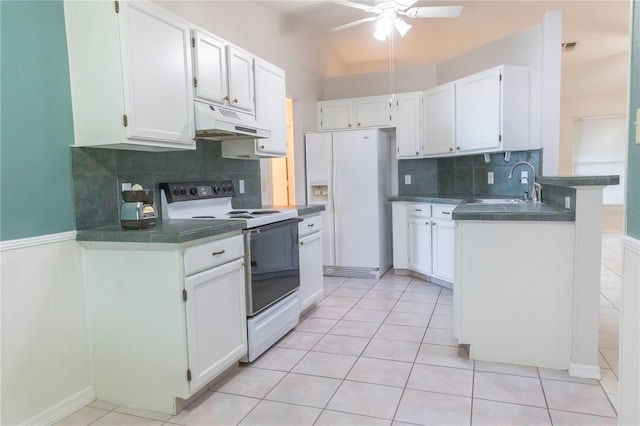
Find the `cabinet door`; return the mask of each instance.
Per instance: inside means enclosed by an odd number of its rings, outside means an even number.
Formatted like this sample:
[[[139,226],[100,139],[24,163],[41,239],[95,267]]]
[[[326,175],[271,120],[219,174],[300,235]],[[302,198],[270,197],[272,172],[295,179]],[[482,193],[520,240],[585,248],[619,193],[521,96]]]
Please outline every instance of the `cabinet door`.
[[[433,276],[443,279],[453,283],[454,257],[454,222],[450,220],[435,220],[432,227],[433,267]]]
[[[285,74],[283,70],[263,60],[255,58],[255,111],[256,119],[260,125],[271,131],[271,137],[266,139],[256,140],[258,152],[286,156],[288,148],[287,143],[286,120],[286,99]]]
[[[407,212],[406,203],[400,202],[392,202],[392,234],[393,256],[393,267],[396,269],[408,269],[408,239]]]
[[[421,114],[421,109],[422,97],[421,93],[407,93],[409,94],[398,95],[397,102],[398,111],[396,119],[397,125],[396,130],[397,158],[417,158],[421,156],[421,141],[422,137]]]
[[[353,100],[339,100],[337,101],[328,101],[319,103],[319,109],[320,123],[319,130],[335,130],[352,128],[353,120]]]
[[[228,63],[229,99],[229,106],[248,111],[254,111],[254,83],[253,60],[253,56],[246,52],[232,46],[228,46]]]
[[[455,87],[456,109],[456,150],[461,151],[482,151],[499,149],[501,142],[501,73],[499,69],[492,69],[456,81]]]
[[[389,96],[380,96],[378,97],[374,97],[360,98],[355,100],[356,127],[362,128],[367,127],[387,127],[391,126],[392,117],[391,114],[391,104]]]
[[[188,356],[191,375],[190,387],[192,391],[203,385],[237,361],[247,353],[246,309],[243,259],[239,259],[234,261],[189,277],[185,279],[185,288],[187,293],[186,308]]]
[[[409,268],[417,272],[429,275],[431,274],[432,253],[431,248],[431,223],[430,219],[418,218],[409,218],[408,222],[409,250]]]
[[[450,83],[428,90],[423,93],[423,123],[424,128],[423,147],[423,156],[437,155],[453,154],[455,150],[455,85]]]
[[[193,30],[194,48],[194,76],[197,82],[195,85],[195,96],[200,99],[220,104],[224,104],[228,97],[227,66],[225,43],[210,35],[197,30]]]
[[[300,275],[300,290],[301,308],[303,311],[315,303],[323,295],[322,240],[322,232],[315,232],[300,239],[299,255]]]
[[[128,138],[136,138],[171,142],[192,145],[195,133],[191,52],[189,24],[149,2],[122,2],[122,7],[119,13],[125,87],[125,107],[127,134]]]

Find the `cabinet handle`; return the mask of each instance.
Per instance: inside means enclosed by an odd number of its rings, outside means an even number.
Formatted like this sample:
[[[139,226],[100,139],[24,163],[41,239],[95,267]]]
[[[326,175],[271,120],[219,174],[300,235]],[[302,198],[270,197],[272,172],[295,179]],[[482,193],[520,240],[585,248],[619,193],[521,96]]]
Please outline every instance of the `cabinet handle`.
[[[461,150],[460,149],[459,145],[458,147],[456,147],[457,150]]]
[[[426,221],[425,224],[426,225],[431,225],[431,222],[430,221]]]
[[[301,241],[300,240],[299,245],[304,245],[304,243],[305,242]]]
[[[361,123],[358,123],[358,127],[362,126],[361,125]]]
[[[309,224],[306,226],[311,227],[315,226],[313,225],[315,224]]]
[[[449,148],[449,151],[452,152],[453,150],[453,148]]]
[[[212,256],[215,256],[220,255],[225,253],[225,250],[219,250],[221,251],[214,252],[213,251]]]
[[[422,212],[421,211],[423,210],[421,209],[414,209],[414,211]]]
[[[451,213],[452,212],[442,211],[441,213],[446,215],[450,215]]]
[[[236,98],[234,98],[233,102],[236,103],[238,103],[238,99]]]
[[[352,125],[350,124],[348,124],[348,127],[352,127]]]
[[[260,150],[264,150],[265,148],[265,146],[264,145],[260,145]]]
[[[224,100],[229,101],[230,100],[229,96],[225,96],[224,99]]]
[[[419,152],[416,152],[416,155],[419,155]]]
[[[432,222],[432,225],[435,226],[438,224],[436,222]]]

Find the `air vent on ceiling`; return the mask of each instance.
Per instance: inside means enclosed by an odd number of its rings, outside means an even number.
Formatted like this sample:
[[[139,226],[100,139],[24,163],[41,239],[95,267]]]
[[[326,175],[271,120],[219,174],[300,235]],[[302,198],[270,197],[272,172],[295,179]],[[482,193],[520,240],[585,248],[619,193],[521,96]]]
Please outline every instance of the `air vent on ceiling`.
[[[561,44],[562,51],[571,51],[575,49],[577,44],[577,42],[565,42],[567,43],[562,43],[562,46]]]

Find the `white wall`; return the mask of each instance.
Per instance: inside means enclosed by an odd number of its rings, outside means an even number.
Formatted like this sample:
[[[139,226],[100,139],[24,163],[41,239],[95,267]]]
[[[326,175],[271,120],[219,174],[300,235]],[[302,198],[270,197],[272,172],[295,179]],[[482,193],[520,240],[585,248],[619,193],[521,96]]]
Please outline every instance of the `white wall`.
[[[387,69],[380,71],[369,72],[332,77],[326,79],[324,83],[324,100],[340,99],[345,98],[358,97],[389,94],[391,85],[390,80],[390,73],[387,62]],[[424,90],[435,86],[437,81],[436,74],[436,67],[432,65],[409,69],[395,70],[393,81],[394,93],[399,93]]]
[[[2,288],[1,313],[1,331],[2,335],[1,364],[2,411],[0,421],[1,425],[12,425],[25,422],[64,400],[84,391],[89,400],[80,401],[80,406],[89,403],[93,394],[84,288],[83,284],[81,251],[75,240],[75,233],[71,232],[62,236],[62,241],[41,244],[37,243],[52,236],[47,236],[2,242],[0,259]],[[37,245],[21,247],[22,242]]]
[[[333,49],[320,34],[310,29],[308,25],[301,24],[282,16],[276,11],[258,2],[246,1],[158,1],[158,5],[285,70],[286,77],[287,96],[293,99],[296,200],[300,205],[305,199],[304,142],[304,131],[316,129],[316,101],[322,99],[324,76],[342,72],[344,65]]]

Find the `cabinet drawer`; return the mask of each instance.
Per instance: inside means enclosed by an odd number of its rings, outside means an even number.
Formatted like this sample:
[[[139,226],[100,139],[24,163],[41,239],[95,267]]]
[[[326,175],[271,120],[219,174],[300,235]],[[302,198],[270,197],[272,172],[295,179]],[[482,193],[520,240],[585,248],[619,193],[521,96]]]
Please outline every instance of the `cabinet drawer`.
[[[244,248],[242,235],[232,237],[203,244],[185,249],[184,254],[184,267],[186,276],[226,263],[230,261],[244,256]]]
[[[312,216],[303,217],[303,221],[298,224],[299,237],[302,237],[311,233],[320,231],[322,227],[322,219],[320,214]]]
[[[409,203],[407,206],[407,215],[410,217],[431,217],[431,204],[415,203]]]
[[[432,214],[433,218],[436,218],[447,219],[451,220],[452,216],[451,212],[455,209],[456,205],[433,205],[432,207],[433,209]]]

